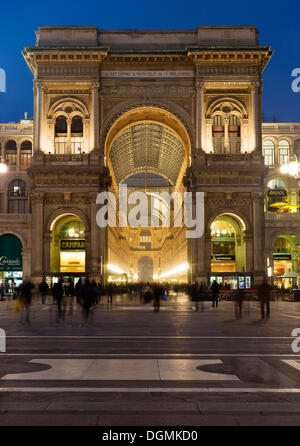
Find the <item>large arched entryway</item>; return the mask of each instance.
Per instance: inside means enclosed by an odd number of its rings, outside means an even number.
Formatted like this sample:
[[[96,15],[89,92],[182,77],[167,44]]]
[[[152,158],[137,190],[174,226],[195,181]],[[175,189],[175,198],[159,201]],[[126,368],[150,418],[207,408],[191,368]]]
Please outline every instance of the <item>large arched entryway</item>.
[[[15,235],[10,233],[0,236],[0,284],[3,284],[8,292],[12,293],[14,282],[18,287],[22,282],[22,271],[23,267],[22,252],[22,244],[19,238]]]
[[[153,261],[150,257],[146,256],[142,256],[138,261],[138,278],[139,282],[143,282],[145,283],[150,282],[150,284],[153,280]]]
[[[85,227],[81,219],[74,215],[63,215],[58,218],[52,223],[51,230],[51,273],[78,273],[78,274],[86,272],[86,257],[85,234]]]
[[[143,281],[152,281],[171,271],[177,271],[177,267],[188,262],[187,256],[188,251],[185,228],[175,228],[172,224],[174,215],[171,216],[169,228],[165,223],[168,212],[165,202],[158,195],[163,192],[170,194],[175,191],[185,192],[182,180],[185,172],[190,163],[191,151],[191,144],[189,134],[184,124],[179,118],[168,111],[152,106],[143,106],[125,112],[112,124],[107,133],[104,146],[106,162],[112,177],[112,190],[118,195],[120,185],[127,186],[127,200],[136,192],[144,192],[147,197],[148,208],[146,218],[140,226],[144,233],[140,232],[139,227],[134,227],[130,224],[126,227],[108,228],[107,265],[126,273],[130,280],[142,280],[138,265],[141,254],[152,259],[152,270],[146,280],[143,274]],[[133,205],[128,205],[126,218],[132,210]],[[151,220],[151,216],[157,221],[155,226]]]
[[[215,218],[210,227],[211,243],[211,276],[210,281],[216,280],[226,286],[227,285],[233,288],[242,287],[250,288],[251,282],[251,276],[246,274],[246,261],[245,224],[241,218],[236,215],[230,213],[226,213]]]

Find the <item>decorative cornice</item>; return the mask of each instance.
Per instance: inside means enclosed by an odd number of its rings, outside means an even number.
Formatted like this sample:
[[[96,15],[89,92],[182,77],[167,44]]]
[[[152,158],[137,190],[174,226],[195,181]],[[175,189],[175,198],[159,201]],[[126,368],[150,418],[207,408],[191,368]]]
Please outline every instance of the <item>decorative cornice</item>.
[[[188,55],[197,66],[202,65],[226,65],[230,64],[255,65],[260,68],[261,73],[263,71],[270,59],[274,51],[269,47],[252,47],[222,48],[207,48],[196,47],[188,49]]]
[[[84,65],[91,64],[96,65],[102,62],[107,55],[107,49],[92,47],[94,48],[57,48],[25,47],[22,53],[29,67],[34,74],[35,74],[39,65],[52,65],[56,64],[71,65]]]

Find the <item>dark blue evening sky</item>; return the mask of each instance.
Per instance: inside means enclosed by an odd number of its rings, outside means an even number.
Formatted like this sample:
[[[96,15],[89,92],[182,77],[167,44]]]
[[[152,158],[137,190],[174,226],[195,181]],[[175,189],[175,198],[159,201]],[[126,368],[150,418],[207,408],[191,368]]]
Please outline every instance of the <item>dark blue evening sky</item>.
[[[260,44],[271,45],[275,52],[263,76],[263,110],[265,119],[289,122],[300,122],[300,93],[293,93],[291,89],[291,71],[300,65],[300,5],[298,1],[273,1],[253,0],[249,2],[214,1],[178,0],[141,0],[55,1],[42,0],[36,1],[4,1],[0,4],[0,67],[6,71],[7,79],[7,93],[0,93],[0,122],[16,121],[22,118],[25,110],[32,116],[32,75],[23,58],[20,50],[25,46],[35,44],[35,31],[39,25],[96,25],[101,29],[193,29],[200,25],[256,25],[260,32]]]

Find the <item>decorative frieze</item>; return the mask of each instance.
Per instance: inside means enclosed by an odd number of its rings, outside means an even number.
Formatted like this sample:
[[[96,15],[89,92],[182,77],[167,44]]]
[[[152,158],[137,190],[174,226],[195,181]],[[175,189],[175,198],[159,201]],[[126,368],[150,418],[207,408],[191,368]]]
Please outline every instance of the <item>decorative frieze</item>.
[[[191,97],[195,94],[195,90],[193,87],[181,86],[130,86],[125,85],[123,86],[105,86],[101,88],[100,93],[102,96],[129,97],[180,97]]]

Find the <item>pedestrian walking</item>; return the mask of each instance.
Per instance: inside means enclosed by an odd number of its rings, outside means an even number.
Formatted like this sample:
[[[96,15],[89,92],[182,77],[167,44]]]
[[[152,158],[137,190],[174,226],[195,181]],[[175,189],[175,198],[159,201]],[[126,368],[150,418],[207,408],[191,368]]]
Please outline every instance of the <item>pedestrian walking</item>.
[[[60,277],[59,281],[54,284],[53,289],[53,296],[55,303],[56,301],[57,309],[57,321],[61,320],[59,319],[64,319],[64,315],[62,311],[62,307],[64,291],[62,283],[63,283],[63,279],[61,278]]]
[[[46,303],[46,298],[49,290],[49,286],[45,280],[44,278],[43,280],[39,285],[39,292],[41,296],[42,305]]]
[[[165,288],[160,284],[154,284],[153,289],[153,298],[154,312],[159,312],[160,308],[160,299],[163,298],[163,297],[165,293]]]
[[[262,320],[267,319],[270,317],[270,306],[271,292],[271,288],[269,284],[267,282],[265,278],[264,278],[262,282],[257,288],[257,296],[260,303],[261,311],[261,318]]]
[[[190,297],[193,303],[194,301],[195,303],[195,311],[197,312],[199,309],[199,304],[200,296],[199,291],[199,286],[198,282],[194,282],[190,287],[190,292],[189,290]]]
[[[24,324],[24,315],[25,317],[25,322],[30,323],[30,308],[32,301],[32,290],[35,286],[28,280],[24,280],[21,286],[20,287],[20,322]]]
[[[0,287],[0,299],[1,301],[4,300],[5,290],[3,283],[2,283]]]
[[[152,295],[150,284],[148,281],[147,283],[143,290],[144,302],[145,303],[149,303],[151,300],[153,296]]]
[[[220,289],[220,285],[218,284],[216,280],[214,280],[211,286],[212,300],[212,307],[218,307],[218,298]]]
[[[90,315],[90,311],[94,297],[93,294],[94,293],[90,282],[87,278],[82,286],[81,293],[81,302],[83,310],[83,315],[86,322],[87,324],[89,321]]]
[[[242,319],[243,301],[244,303],[245,295],[245,290],[241,288],[239,288],[235,291],[234,295],[235,299],[235,311],[236,319]]]

